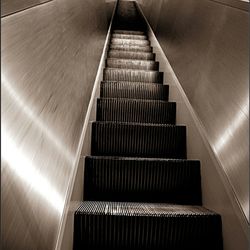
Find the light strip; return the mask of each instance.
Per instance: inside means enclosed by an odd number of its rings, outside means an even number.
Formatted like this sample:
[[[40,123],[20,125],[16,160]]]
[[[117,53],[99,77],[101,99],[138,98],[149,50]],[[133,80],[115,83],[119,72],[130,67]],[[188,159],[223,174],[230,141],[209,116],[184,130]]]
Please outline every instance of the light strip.
[[[8,133],[6,128],[4,124],[2,124],[1,138],[2,158],[8,165],[8,166],[13,172],[17,176],[27,184],[35,191],[41,196],[60,214],[62,213],[64,204],[63,199],[57,191],[43,175],[39,172],[39,168],[33,164],[30,160],[20,148],[15,143],[11,137]]]
[[[74,162],[74,158],[72,153],[65,147],[65,143],[59,140],[59,138],[55,136],[55,135],[42,121],[34,112],[30,107],[30,105],[26,104],[20,96],[14,89],[8,81],[3,73],[2,73],[1,77],[2,87],[4,87],[10,96],[13,100],[14,104],[19,106],[20,110],[27,116],[30,121],[32,121],[33,125],[36,125],[43,134],[43,136],[48,137],[46,138],[50,141],[51,145],[54,145],[57,150],[68,160],[68,162],[72,164]]]

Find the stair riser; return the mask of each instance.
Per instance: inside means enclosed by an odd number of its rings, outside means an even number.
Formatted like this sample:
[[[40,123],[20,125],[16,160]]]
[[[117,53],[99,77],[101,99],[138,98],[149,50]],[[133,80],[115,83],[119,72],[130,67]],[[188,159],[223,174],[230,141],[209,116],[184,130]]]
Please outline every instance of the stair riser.
[[[108,58],[129,59],[146,60],[155,60],[155,55],[154,53],[146,52],[141,53],[139,52],[132,52],[116,50],[110,50],[108,53]]]
[[[148,70],[158,70],[159,68],[159,64],[158,62],[150,61],[132,60],[114,59],[107,59],[106,62],[106,66],[112,68],[130,69]]]
[[[163,102],[141,101],[137,100],[117,99],[98,99],[97,106],[97,121],[112,121],[127,122],[148,123],[171,124],[175,124],[176,105],[175,103]]]
[[[126,45],[128,46],[118,45],[110,45],[110,49],[117,50],[125,51],[134,52],[152,52],[153,50],[153,48],[149,46],[130,46]]]
[[[126,124],[107,123],[103,122],[92,123],[92,155],[123,156],[148,157],[157,157],[166,158],[185,159],[186,157],[186,128],[183,126],[149,126]]]
[[[123,98],[142,99],[163,100],[167,101],[168,99],[168,95],[169,89],[168,85],[150,84],[128,83],[118,82],[110,83],[106,82],[108,83],[103,83],[101,84],[100,95],[101,97],[112,98]]]
[[[75,229],[74,250],[84,249],[89,250],[99,250],[103,249],[118,250],[132,249],[133,250],[141,249],[154,250],[164,250],[168,249],[173,250],[222,250],[221,229],[221,222],[219,216],[213,218],[204,216],[200,218],[194,217],[149,217],[119,216],[91,215],[77,215],[75,217]]]
[[[200,165],[198,161],[160,161],[117,159],[95,159],[87,157],[85,160],[85,175],[84,199],[87,200],[120,201],[143,202],[151,202],[170,203],[196,205],[201,205]]]
[[[151,72],[147,71],[126,70],[120,69],[106,69],[108,68],[104,69],[104,78],[103,76],[104,81],[125,81],[136,82],[155,83],[163,83],[163,74],[162,72],[152,71]]]

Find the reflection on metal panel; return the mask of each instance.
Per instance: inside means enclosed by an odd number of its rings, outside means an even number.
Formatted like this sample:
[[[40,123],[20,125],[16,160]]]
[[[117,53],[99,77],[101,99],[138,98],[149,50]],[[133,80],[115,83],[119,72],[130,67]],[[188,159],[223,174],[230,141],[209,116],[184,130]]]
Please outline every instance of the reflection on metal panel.
[[[1,3],[1,17],[14,13],[18,12],[25,9],[38,5],[52,0],[2,0]]]
[[[155,1],[150,1],[139,0],[144,11],[156,33],[158,39],[170,62],[188,98],[204,127],[208,136],[208,140],[226,175],[234,191],[236,198],[249,222],[249,193],[248,189],[249,179],[249,155],[248,151],[249,145],[248,136],[249,108],[248,83],[249,79],[248,42],[248,12],[240,9],[230,7],[217,1],[199,1],[193,0],[183,1],[179,0],[157,1],[161,7],[156,7]],[[160,18],[154,18],[155,14]]]
[[[42,5],[2,18],[2,111],[2,157],[1,184],[2,206],[1,213],[2,243],[3,249],[50,250],[55,248],[60,223],[65,207],[67,191],[75,164],[80,136],[99,62],[105,41],[107,29],[107,17],[105,11],[105,0],[81,0],[55,0]]]

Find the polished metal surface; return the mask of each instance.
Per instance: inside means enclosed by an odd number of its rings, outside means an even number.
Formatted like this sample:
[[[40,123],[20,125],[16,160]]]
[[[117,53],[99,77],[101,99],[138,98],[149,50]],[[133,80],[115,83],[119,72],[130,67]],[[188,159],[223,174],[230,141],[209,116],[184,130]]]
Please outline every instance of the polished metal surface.
[[[50,1],[52,0],[2,0],[1,3],[1,17],[24,10],[34,6],[39,5],[46,2]]]
[[[2,125],[2,137],[1,216],[2,249],[29,250],[47,250],[55,249],[59,229],[64,211],[68,188],[75,165],[77,151],[83,124],[105,40],[108,26],[104,0],[81,0],[55,0],[39,6],[2,18]]]
[[[233,190],[234,197],[239,203],[248,221],[249,221],[249,148],[248,131],[249,115],[249,93],[248,89],[249,75],[248,46],[248,12],[216,1],[176,0],[169,0],[151,1],[138,0],[155,33],[175,72],[189,100],[205,129],[208,140]]]

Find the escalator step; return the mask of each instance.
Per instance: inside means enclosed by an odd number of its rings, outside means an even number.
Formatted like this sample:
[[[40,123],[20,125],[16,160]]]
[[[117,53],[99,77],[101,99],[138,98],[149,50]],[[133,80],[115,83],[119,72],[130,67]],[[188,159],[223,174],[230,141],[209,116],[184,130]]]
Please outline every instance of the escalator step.
[[[144,31],[140,31],[128,30],[113,30],[113,34],[125,34],[140,35],[145,35],[145,32]]]
[[[159,63],[154,61],[146,60],[138,60],[124,59],[120,59],[108,58],[106,61],[106,66],[112,68],[118,68],[129,69],[133,69],[152,70],[158,70],[159,68]]]
[[[126,39],[116,38],[112,38],[111,40],[111,44],[119,44],[130,45],[145,46],[145,45],[147,46],[151,45],[150,44],[149,40],[132,39]]]
[[[167,101],[168,99],[169,86],[167,85],[155,84],[148,83],[130,82],[122,82],[114,81],[116,82],[108,81],[106,82],[102,82],[100,88],[100,95],[101,97],[112,98],[127,98],[142,99],[163,100]]]
[[[175,203],[189,205],[201,205],[200,161],[190,160],[157,159],[143,158],[107,157],[100,156],[98,157],[90,156],[85,158],[84,200],[115,201],[146,202]]]
[[[153,48],[149,46],[144,46],[128,45],[120,45],[114,44],[112,45],[111,43],[110,48],[110,49],[117,50],[127,51],[142,52],[152,52],[153,50]]]
[[[112,38],[128,39],[139,40],[146,40],[148,39],[146,35],[142,35],[126,34],[112,34]]]
[[[116,50],[110,49],[108,53],[108,58],[117,58],[130,59],[147,60],[155,60],[155,54],[150,52],[134,52],[128,51]]]
[[[155,100],[126,99],[116,98],[102,98],[97,100],[97,121],[112,121],[125,122],[148,123],[171,124],[175,124],[176,110],[176,102],[170,102]]]
[[[178,159],[186,159],[186,126],[176,126],[172,125],[133,123],[111,122],[99,122],[92,122],[92,155],[117,156],[149,157],[171,158]]]
[[[80,206],[75,213],[74,220],[74,250],[84,249],[89,250],[99,250],[103,249],[118,250],[132,249],[133,250],[141,249],[146,250],[167,250],[222,250],[221,216],[202,207],[196,206],[173,205],[167,204],[109,202],[85,201]]]
[[[163,74],[162,72],[154,71],[136,70],[130,69],[119,69],[109,68],[105,68],[104,71],[104,78],[103,76],[104,81],[122,81],[139,82],[158,83],[163,83]]]

